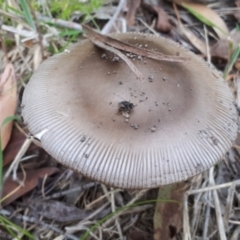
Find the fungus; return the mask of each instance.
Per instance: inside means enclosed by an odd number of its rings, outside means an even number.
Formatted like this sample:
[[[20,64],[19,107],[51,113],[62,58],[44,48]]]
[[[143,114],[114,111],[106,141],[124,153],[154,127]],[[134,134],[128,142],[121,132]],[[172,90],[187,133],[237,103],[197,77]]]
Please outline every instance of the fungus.
[[[237,114],[233,102],[233,96],[228,86],[217,71],[208,66],[202,59],[171,41],[151,35],[136,33],[111,34],[115,38],[133,45],[143,46],[159,53],[191,58],[189,63],[158,61],[144,57],[138,58],[134,63],[144,76],[144,81],[138,81],[128,65],[111,52],[94,46],[89,40],[85,40],[72,46],[69,51],[58,54],[45,61],[34,74],[25,89],[22,102],[25,107],[22,110],[24,120],[33,136],[39,136],[43,148],[60,163],[91,178],[109,185],[122,188],[151,188],[184,180],[209,168],[221,159],[236,138],[237,130]],[[119,103],[124,101],[132,103],[135,107],[129,110],[130,117],[127,122],[119,112]],[[154,76],[154,81],[149,83],[148,76]],[[117,70],[117,74],[107,74]],[[171,106],[157,103],[170,103]]]

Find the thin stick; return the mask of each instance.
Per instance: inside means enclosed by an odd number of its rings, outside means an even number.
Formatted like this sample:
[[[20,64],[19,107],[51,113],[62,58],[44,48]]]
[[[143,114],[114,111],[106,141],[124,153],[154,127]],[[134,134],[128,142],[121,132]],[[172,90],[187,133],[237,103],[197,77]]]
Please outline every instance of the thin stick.
[[[30,9],[34,22],[35,22],[36,30],[38,34],[38,42],[40,47],[41,53],[41,59],[42,57],[41,62],[45,59],[44,53],[43,40],[43,39],[40,29],[37,19],[35,12],[35,11],[32,6],[31,3],[27,3]]]
[[[64,20],[60,19],[52,18],[45,16],[41,16],[40,14],[36,14],[37,19],[43,22],[48,23],[54,24],[59,26],[64,27],[71,29],[78,30],[78,31],[82,31],[82,26],[80,24],[69,21]]]
[[[106,197],[112,193],[111,191],[109,192],[107,192],[103,195],[102,195],[98,198],[94,200],[90,203],[85,206],[85,210],[86,209],[88,210],[93,208],[93,206],[101,200],[105,198],[105,197],[108,198]],[[115,193],[123,191],[120,189],[115,189],[113,192]]]
[[[103,222],[102,228],[105,228],[112,222],[122,214],[122,212],[125,212],[123,211],[128,209],[126,208],[124,208],[123,210],[115,214],[104,223]],[[148,190],[143,190],[138,193],[137,194],[131,201],[128,201],[130,202],[126,204],[126,207],[130,206],[131,205],[143,196],[147,191]]]
[[[150,58],[161,61],[180,62],[185,62],[190,60],[190,58],[177,56],[170,55],[166,55],[161,53],[155,52],[147,49],[143,49],[132,45],[118,40],[108,36],[98,33],[93,30],[88,26],[83,24],[82,27],[86,32],[87,30],[87,34],[90,40],[92,39],[97,40],[106,44],[110,46],[118,49],[123,51],[132,53]]]
[[[115,212],[116,210],[115,202],[115,198],[113,190],[113,188],[111,188],[111,204],[112,212]],[[118,232],[120,239],[123,239],[123,236],[121,227],[119,222],[119,218],[117,217],[115,220],[115,224],[117,227]]]
[[[240,232],[240,226],[238,226],[234,231],[231,238],[229,239],[232,240],[237,240],[239,238]]]
[[[96,183],[92,182],[91,182],[89,183],[88,183],[84,185],[71,189],[64,191],[52,194],[53,195],[48,196],[43,198],[43,200],[48,200],[61,197],[69,194],[70,193],[81,190],[83,190],[96,186]]]
[[[211,63],[211,56],[209,46],[208,32],[206,27],[204,24],[205,39],[206,49],[207,57],[207,61],[210,65]]]
[[[206,214],[203,232],[203,238],[201,239],[207,239],[208,233],[209,224],[210,216],[210,208],[209,204],[207,204],[206,209]],[[211,193],[210,191],[208,195],[209,195],[210,197]]]
[[[188,196],[186,193],[184,196],[184,202],[183,207],[184,205],[183,216],[183,240],[191,240],[190,227],[189,227],[190,225],[188,211]]]
[[[222,217],[220,203],[217,191],[215,190],[213,190],[213,195],[215,207],[216,219],[218,227],[219,234],[220,240],[227,240],[225,232],[225,229],[223,219]],[[214,167],[212,167],[209,171],[209,182],[211,185],[215,185],[214,176]]]
[[[234,195],[236,188],[236,183],[233,183],[232,186],[229,187],[228,192],[228,196],[226,202],[225,212],[224,217],[224,224],[226,230],[228,227],[228,223],[230,215],[232,212],[232,207],[233,203]]]
[[[204,192],[214,190],[218,190],[218,189],[230,187],[232,184],[236,183],[236,185],[240,185],[240,180],[236,180],[238,181],[230,182],[226,183],[212,186],[203,188],[202,189],[198,189],[189,191],[186,192],[187,195],[190,195]]]
[[[111,28],[116,20],[122,9],[126,1],[127,0],[120,0],[120,1],[116,10],[113,16],[112,17],[104,27],[101,32],[102,34],[106,34],[110,32]]]
[[[90,39],[95,45],[107,50],[115,54],[121,58],[129,67],[134,73],[137,77],[138,79],[143,80],[144,78],[144,76],[142,74],[132,62],[132,61],[121,52],[119,50],[107,45],[104,43],[100,41],[96,40],[94,40]]]
[[[4,177],[4,182],[7,179],[10,174],[12,170],[16,169],[16,165],[18,165],[21,160],[23,156],[26,152],[32,142],[33,138],[34,137],[29,137],[31,138],[27,138],[24,142],[21,148],[14,159],[12,163],[8,169]],[[15,174],[14,176],[16,177]],[[13,179],[16,180],[18,179]]]
[[[70,239],[75,240],[76,240],[80,239],[70,234],[65,232],[58,228],[52,225],[48,224],[33,217],[30,217],[19,214],[16,215],[14,215],[15,218],[29,222],[37,224],[42,226],[48,229],[52,229],[55,232],[61,234]],[[12,214],[8,211],[4,209],[0,209],[0,214],[4,215],[5,216],[11,216]]]

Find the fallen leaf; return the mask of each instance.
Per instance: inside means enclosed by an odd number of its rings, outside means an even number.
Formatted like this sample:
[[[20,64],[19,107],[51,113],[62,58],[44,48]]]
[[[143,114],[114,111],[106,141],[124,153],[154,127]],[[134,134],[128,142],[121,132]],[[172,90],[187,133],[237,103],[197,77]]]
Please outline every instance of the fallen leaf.
[[[84,219],[88,217],[92,214],[92,211],[77,208],[74,205],[63,202],[52,200],[48,201],[31,201],[27,204],[32,210],[42,216],[52,220],[64,223],[66,222],[75,221],[79,221]],[[101,213],[97,214],[93,217],[89,218],[90,219],[97,219],[105,217],[105,216],[111,212],[110,208],[101,211]]]
[[[128,10],[127,13],[126,18],[128,27],[129,26],[133,26],[135,23],[135,17],[137,9],[139,8],[141,4],[141,0],[128,0],[127,5]]]
[[[169,17],[167,13],[166,13],[162,7],[155,5],[144,3],[143,4],[143,8],[149,11],[150,12],[157,14],[157,20],[155,25],[155,29],[162,32],[168,32],[170,31],[172,27],[170,23],[169,22]]]
[[[155,26],[156,30],[158,30],[164,32],[169,32],[171,29],[172,28],[169,22],[169,17],[167,13],[163,10],[164,9],[158,6],[153,6],[153,8],[156,12],[158,16],[158,19]]]
[[[214,57],[223,58],[221,59],[229,60],[230,56],[231,56],[232,52],[238,45],[240,41],[240,32],[231,33],[229,37],[224,39],[220,39],[217,43],[212,46],[210,52],[211,52],[211,56]],[[232,45],[232,47],[229,46]]]
[[[183,1],[180,3],[178,2],[179,5],[186,8],[190,8],[195,12],[201,16],[209,22],[214,25],[213,28],[219,37],[220,38],[227,38],[225,37],[229,35],[229,32],[227,26],[223,20],[215,11],[208,7],[202,4],[195,3],[189,2],[183,2]]]
[[[138,69],[129,58],[117,49],[114,48],[110,46],[105,44],[105,43],[93,38],[93,39],[90,38],[91,41],[97,46],[104,49],[109,51],[113,53],[122,59],[129,67],[137,77],[138,79],[143,80],[144,78],[144,77],[140,71]]]
[[[234,65],[237,70],[239,71],[240,69],[240,59],[238,59],[235,63],[235,65]]]
[[[196,49],[197,49],[203,54],[206,56],[206,47],[205,43],[201,40],[190,30],[182,26],[181,25],[181,30],[183,33]]]
[[[129,58],[119,50],[121,50],[125,52],[128,52],[154,59],[158,60],[162,60],[174,62],[180,62],[188,60],[188,58],[181,57],[177,56],[170,56],[149,50],[137,47],[133,45],[126,43],[103,34],[98,33],[86,25],[82,24],[82,28],[86,31],[87,31],[87,36],[90,41],[95,45],[101,48],[111,52],[113,53],[123,60],[137,77],[138,79],[143,80],[144,76],[143,75]]]
[[[228,82],[229,81],[233,80],[235,78],[236,74],[229,74],[226,78],[225,80]]]
[[[3,152],[3,166],[7,165],[9,163],[14,159],[24,142],[26,138],[26,137],[20,130],[15,127],[13,127],[11,137],[9,141],[7,146],[6,147]],[[30,146],[30,149],[32,149],[36,147],[35,143]]]
[[[15,114],[16,109],[17,105],[17,87],[15,73],[13,66],[11,63],[7,63],[6,67],[2,75],[1,74],[0,85],[0,126],[6,118]],[[6,146],[10,138],[12,129],[12,121],[7,123],[3,126],[3,127],[1,131],[1,137],[2,151]]]
[[[29,48],[29,49],[33,47],[34,43],[33,39],[31,39],[24,41],[23,45],[24,43],[25,47]]]
[[[58,201],[50,200],[52,201],[38,201],[30,202],[29,207],[36,212],[46,218],[60,222],[78,221],[82,220],[87,217],[93,212],[91,211],[81,210],[73,205]]]
[[[113,38],[106,35],[103,35],[96,32],[86,25],[82,25],[83,29],[87,31],[88,32],[88,36],[91,41],[97,40],[110,46],[123,51],[133,53],[142,56],[160,61],[180,62],[185,62],[190,60],[190,58],[182,57],[181,56],[167,55],[154,51],[137,47],[133,45],[123,42]]]
[[[158,200],[162,199],[164,201],[158,201],[155,208],[154,221],[154,240],[161,240],[159,239],[170,240],[177,239],[177,235],[182,228],[182,219],[183,201],[183,197],[186,190],[186,184],[183,182],[178,183],[166,186],[160,187],[158,193]],[[170,202],[164,199],[169,199],[176,202]]]
[[[173,5],[175,13],[176,14],[180,29],[182,32],[186,37],[192,44],[195,48],[199,50],[200,52],[206,56],[206,47],[205,43],[198,38],[193,32],[188,29],[184,27],[179,16],[178,10],[176,5],[174,3]]]
[[[47,174],[49,176],[59,171],[59,169],[57,168],[51,167],[48,167],[44,168],[38,168],[40,169],[26,171],[26,178],[24,184],[24,186],[19,187],[19,183],[15,181],[13,181],[11,176],[7,178],[3,185],[3,190],[2,197],[3,201],[1,202],[2,206],[5,206],[11,203],[18,198],[22,196],[36,187],[38,183],[39,179],[40,179],[44,178]],[[18,179],[23,181],[24,177],[23,173],[18,173],[17,175]],[[4,198],[8,196],[6,199]],[[14,192],[12,191],[17,190]],[[8,194],[13,193],[10,195]]]

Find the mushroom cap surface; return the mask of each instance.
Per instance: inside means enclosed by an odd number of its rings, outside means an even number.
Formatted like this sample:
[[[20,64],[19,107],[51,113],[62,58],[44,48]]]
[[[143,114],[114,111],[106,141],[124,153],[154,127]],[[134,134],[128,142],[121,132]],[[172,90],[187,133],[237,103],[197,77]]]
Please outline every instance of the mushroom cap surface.
[[[231,146],[236,137],[237,131],[237,113],[233,103],[233,96],[227,84],[222,78],[219,73],[210,67],[199,57],[175,43],[164,38],[148,34],[134,33],[123,33],[110,35],[115,38],[140,47],[166,54],[191,58],[189,62],[182,63],[158,61],[132,54],[126,54],[144,75],[144,81],[138,80],[127,64],[112,53],[94,46],[89,40],[85,40],[70,47],[68,51],[55,55],[44,62],[34,74],[25,89],[22,102],[22,113],[25,122],[33,136],[39,138],[44,149],[57,160],[64,165],[81,173],[86,176],[109,185],[122,188],[151,188],[184,180],[209,168],[221,159]],[[119,106],[124,102],[131,103],[135,106],[125,114],[119,111]]]

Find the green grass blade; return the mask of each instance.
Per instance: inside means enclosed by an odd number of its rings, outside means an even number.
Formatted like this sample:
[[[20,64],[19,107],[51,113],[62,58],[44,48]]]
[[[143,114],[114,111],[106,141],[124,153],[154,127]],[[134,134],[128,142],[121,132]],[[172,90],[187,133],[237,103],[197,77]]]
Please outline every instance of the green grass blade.
[[[10,10],[21,17],[25,17],[24,16],[23,12],[16,9],[12,7],[7,5],[6,8],[8,10]]]
[[[17,239],[19,239],[12,229],[9,227],[8,226],[2,219],[4,217],[0,216],[0,223],[7,231],[11,236]]]
[[[5,118],[1,125],[0,130],[1,130],[3,126],[12,121],[19,121],[22,119],[18,116],[14,115],[13,116],[9,116]]]
[[[225,32],[219,27],[214,23],[207,19],[192,8],[190,7],[186,4],[182,4],[182,6],[186,9],[200,21],[206,25],[212,27],[214,27],[221,31],[223,33],[227,35],[227,33]]]
[[[11,222],[11,221],[4,217],[0,215],[0,219],[4,227],[6,227],[6,229],[10,229],[7,226],[7,225],[12,227],[16,229],[24,235],[28,237],[29,239],[33,239],[33,240],[35,239],[33,235],[24,229]],[[9,233],[11,234],[10,231]]]
[[[29,25],[35,30],[36,30],[36,26],[33,19],[31,12],[29,8],[28,3],[26,0],[20,0],[20,3],[24,13],[24,17],[25,17]]]
[[[71,30],[67,29],[63,31],[62,30],[59,34],[59,37],[69,37],[73,36],[77,37],[81,32],[82,34],[82,31],[76,30]]]
[[[230,58],[229,62],[226,67],[223,74],[224,78],[225,79],[226,79],[230,71],[232,70],[233,66],[238,58],[240,54],[240,44],[238,44],[238,45],[233,52]]]
[[[96,228],[102,224],[110,218],[116,214],[117,214],[122,211],[133,207],[142,205],[152,203],[161,202],[165,202],[178,203],[177,201],[169,199],[155,199],[151,200],[143,201],[132,204],[128,206],[123,207],[116,210],[115,212],[111,213],[102,219],[100,220],[87,231],[80,239],[81,240],[87,240],[87,239],[90,234],[90,232],[93,232]]]

